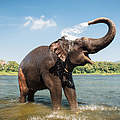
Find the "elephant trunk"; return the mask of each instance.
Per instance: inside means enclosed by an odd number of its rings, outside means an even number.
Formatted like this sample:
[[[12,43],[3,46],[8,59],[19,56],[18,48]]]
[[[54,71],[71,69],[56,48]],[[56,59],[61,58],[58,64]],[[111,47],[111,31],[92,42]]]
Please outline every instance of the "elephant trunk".
[[[109,29],[107,33],[104,37],[96,39],[90,38],[88,38],[86,45],[87,45],[88,51],[90,54],[96,53],[97,52],[108,46],[112,41],[114,39],[116,32],[115,24],[110,20],[107,18],[101,17],[103,18],[98,18],[92,21],[90,21],[89,20],[88,25],[100,23],[104,23],[107,24]]]

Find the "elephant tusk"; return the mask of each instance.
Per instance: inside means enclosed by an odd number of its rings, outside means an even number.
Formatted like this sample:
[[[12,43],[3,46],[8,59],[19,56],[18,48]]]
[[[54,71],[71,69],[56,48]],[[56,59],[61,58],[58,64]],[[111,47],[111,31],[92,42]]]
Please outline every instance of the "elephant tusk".
[[[68,71],[65,67],[65,70],[64,68],[65,72],[69,72]]]
[[[92,65],[93,63],[94,65],[94,61],[93,61],[88,57],[83,54],[84,55],[84,59],[89,63]]]

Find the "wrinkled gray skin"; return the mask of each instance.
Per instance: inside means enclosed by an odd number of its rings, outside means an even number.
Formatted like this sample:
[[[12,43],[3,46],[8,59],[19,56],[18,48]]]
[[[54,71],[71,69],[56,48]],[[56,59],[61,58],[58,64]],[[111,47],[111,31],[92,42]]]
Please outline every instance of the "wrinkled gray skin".
[[[63,37],[54,42],[49,46],[41,46],[35,49],[28,54],[23,60],[20,65],[19,70],[18,77],[19,81],[20,93],[20,102],[26,102],[26,97],[29,102],[34,101],[34,95],[37,90],[40,90],[47,89],[50,91],[51,99],[54,111],[55,110],[60,109],[61,105],[62,93],[62,87],[72,110],[76,110],[78,106],[77,99],[76,101],[76,96],[75,87],[73,81],[72,82],[72,87],[68,85],[67,84],[63,85],[64,81],[68,81],[69,80],[69,76],[67,77],[63,74],[61,79],[59,75],[55,73],[60,73],[61,71],[59,72],[59,69],[55,69],[54,68],[52,72],[49,71],[56,66],[58,58],[61,63],[65,63],[65,65],[63,69],[62,67],[62,71],[66,71],[66,73],[72,73],[73,68],[76,66],[80,65],[82,66],[88,63],[92,64],[93,63],[87,54],[91,54],[96,53],[106,47],[111,43],[114,38],[116,31],[115,26],[113,22],[107,18],[98,18],[96,19],[88,22],[88,26],[89,25],[100,23],[104,23],[107,24],[109,29],[107,33],[104,37],[97,39],[89,38],[85,37],[79,38],[73,41],[69,41],[67,40]],[[69,57],[69,62],[65,60]],[[71,76],[70,76],[70,80],[73,77]]]

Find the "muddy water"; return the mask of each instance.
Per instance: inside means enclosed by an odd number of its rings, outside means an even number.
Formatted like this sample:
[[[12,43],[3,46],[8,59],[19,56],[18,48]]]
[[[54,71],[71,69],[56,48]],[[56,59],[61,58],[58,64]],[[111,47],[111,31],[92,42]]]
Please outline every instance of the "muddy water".
[[[69,105],[63,93],[62,108],[62,110],[58,111],[52,111],[51,106],[50,96],[48,91],[46,90],[41,91],[36,93],[35,98],[35,103],[28,103],[22,104],[18,102],[19,96],[19,90],[18,86],[17,77],[15,76],[0,76],[0,120],[120,120],[120,75],[109,76],[105,76],[93,75],[94,76],[88,75],[90,76],[73,76],[76,87],[77,97],[79,105],[78,111],[77,112],[73,112],[69,110]]]

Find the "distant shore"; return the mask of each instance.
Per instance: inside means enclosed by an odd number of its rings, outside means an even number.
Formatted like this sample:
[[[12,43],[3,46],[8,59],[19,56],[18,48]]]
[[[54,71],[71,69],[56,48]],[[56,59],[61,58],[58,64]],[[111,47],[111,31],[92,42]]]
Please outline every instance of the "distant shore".
[[[120,75],[120,73],[88,73],[78,74],[74,74],[74,73],[71,75]],[[17,76],[18,74],[18,72],[0,72],[0,76],[3,75],[13,76]]]
[[[83,73],[81,74],[71,74],[74,75],[120,75],[120,73]]]
[[[18,72],[0,72],[0,75],[4,75],[13,76],[17,76],[18,74]]]

